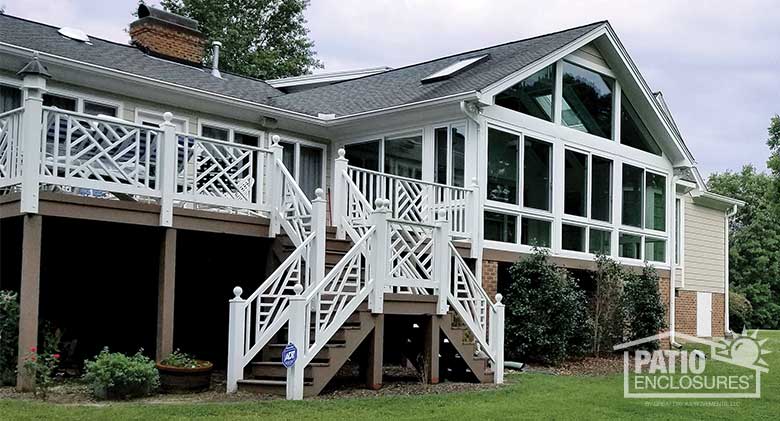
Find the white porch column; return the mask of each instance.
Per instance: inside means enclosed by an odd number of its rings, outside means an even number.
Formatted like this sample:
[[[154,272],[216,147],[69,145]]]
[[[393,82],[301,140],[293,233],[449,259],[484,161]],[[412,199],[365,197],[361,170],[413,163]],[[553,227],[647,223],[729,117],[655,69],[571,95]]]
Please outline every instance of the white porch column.
[[[378,197],[375,201],[375,210],[370,217],[370,224],[376,227],[374,238],[371,248],[371,255],[369,259],[370,269],[370,275],[374,282],[374,287],[369,303],[372,313],[377,314],[383,313],[383,297],[387,275],[389,250],[388,224],[387,220],[390,212],[389,207],[389,200]]]
[[[286,398],[289,400],[302,400],[304,391],[304,374],[305,364],[301,361],[306,347],[305,340],[305,333],[307,328],[305,315],[306,309],[306,302],[305,297],[301,295],[303,288],[300,284],[295,284],[294,289],[295,295],[289,298],[290,312],[290,316],[288,328],[288,343],[294,345],[297,351],[297,360],[292,366],[287,369],[286,388]]]
[[[176,128],[172,122],[173,114],[169,112],[165,112],[163,116],[164,121],[161,125],[163,133],[163,138],[158,143],[160,151],[158,161],[160,174],[158,187],[161,192],[161,198],[160,225],[166,227],[171,227],[173,222],[173,199],[176,192],[177,141],[175,132]]]
[[[283,147],[279,144],[280,138],[277,134],[271,137],[272,143],[270,147],[272,154],[272,161],[268,168],[269,184],[269,203],[271,211],[271,217],[269,230],[271,238],[280,232],[280,213],[283,201],[283,185],[284,181],[282,172],[279,166],[282,161],[283,153]]]
[[[315,199],[312,200],[312,210],[311,221],[313,234],[315,234],[314,243],[310,256],[312,260],[310,276],[308,280],[311,285],[316,285],[325,278],[326,235],[326,223],[327,204],[323,189],[317,188],[315,191]],[[307,290],[310,285],[306,285]]]
[[[337,239],[346,239],[346,232],[343,226],[343,218],[347,216],[347,182],[345,178],[344,172],[347,171],[348,161],[345,157],[345,149],[341,147],[338,151],[338,157],[335,159],[333,168],[331,204],[332,212],[332,223],[337,229]]]
[[[447,219],[447,211],[441,209],[438,213],[438,217],[435,223],[436,227],[433,236],[434,264],[434,278],[439,282],[438,295],[437,313],[443,315],[447,313],[449,309],[447,298],[448,299],[450,283],[450,246],[449,248],[450,223]]]
[[[466,209],[470,234],[471,234],[471,243],[470,258],[481,259],[483,246],[483,232],[482,227],[484,219],[483,214],[483,210],[481,206],[482,198],[477,177],[472,178],[471,190]]]
[[[39,74],[24,74],[23,87],[26,92],[26,97],[24,103],[24,109],[21,121],[20,141],[22,152],[22,187],[20,209],[22,213],[38,213],[39,185],[41,159],[43,112],[42,95],[46,88],[46,78]]]
[[[243,291],[241,287],[236,286],[233,290],[234,298],[229,301],[229,322],[228,355],[226,379],[227,387],[227,393],[234,393],[237,389],[237,381],[243,379],[243,373],[244,367],[242,363],[243,358],[245,330],[246,326],[245,311],[245,305],[246,301],[240,297]]]
[[[489,329],[491,335],[490,340],[491,344],[494,348],[495,359],[494,372],[494,382],[497,384],[504,384],[504,333],[505,311],[505,307],[502,301],[502,294],[496,294],[495,299],[495,310],[494,317],[491,321]]]

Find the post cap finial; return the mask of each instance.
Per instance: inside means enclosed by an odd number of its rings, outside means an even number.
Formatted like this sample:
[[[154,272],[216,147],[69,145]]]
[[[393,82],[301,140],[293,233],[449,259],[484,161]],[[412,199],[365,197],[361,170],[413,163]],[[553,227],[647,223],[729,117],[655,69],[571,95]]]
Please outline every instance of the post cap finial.
[[[501,304],[502,303],[503,295],[499,293],[498,292],[495,296],[495,299],[497,304]]]
[[[315,195],[317,200],[324,200],[325,198],[325,194],[323,189],[321,188],[317,188],[315,191]]]
[[[271,138],[272,143],[274,146],[279,144],[279,143],[281,139],[279,135],[273,135]]]
[[[296,283],[293,288],[293,292],[294,291],[296,295],[301,295],[303,288],[301,284],[300,283]]]
[[[243,290],[240,286],[236,286],[233,290],[234,295],[234,299],[241,299],[241,296],[243,292]]]
[[[338,156],[338,159],[345,159],[345,154],[346,152],[344,148],[339,148],[337,152]]]
[[[173,119],[173,114],[170,112],[165,112],[163,115],[163,116],[165,123],[171,123],[172,117]]]
[[[441,221],[445,221],[447,218],[447,211],[443,209],[439,209],[437,213],[437,220]]]

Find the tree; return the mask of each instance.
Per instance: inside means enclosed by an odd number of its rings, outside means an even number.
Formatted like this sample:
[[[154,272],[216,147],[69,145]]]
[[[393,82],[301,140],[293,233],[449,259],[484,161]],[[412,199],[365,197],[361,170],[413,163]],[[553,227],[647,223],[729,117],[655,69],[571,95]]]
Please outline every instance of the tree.
[[[780,115],[776,115],[770,119],[770,125],[768,129],[768,136],[767,145],[769,146],[771,153],[770,157],[767,162],[767,166],[774,175],[774,186],[773,193],[776,205],[780,200],[780,174]]]
[[[707,182],[710,191],[745,201],[746,205],[739,209],[730,226],[729,270],[730,284],[734,290],[744,295],[754,308],[746,323],[748,328],[758,328],[775,329],[780,328],[780,207],[777,202],[776,178],[764,173],[760,173],[751,165],[746,165],[741,172],[735,173],[729,172],[712,174]],[[777,158],[777,147],[775,147],[774,157]],[[772,123],[777,127],[780,123]]]
[[[310,73],[314,69],[323,67],[322,63],[316,59],[313,42],[308,36],[308,31],[303,13],[308,5],[308,0],[161,0],[162,7],[171,12],[189,17],[198,21],[201,30],[209,41],[220,41],[223,45],[220,54],[220,68],[225,71],[262,79],[270,79],[293,76]],[[211,61],[211,53],[209,49],[206,53],[206,60]]]

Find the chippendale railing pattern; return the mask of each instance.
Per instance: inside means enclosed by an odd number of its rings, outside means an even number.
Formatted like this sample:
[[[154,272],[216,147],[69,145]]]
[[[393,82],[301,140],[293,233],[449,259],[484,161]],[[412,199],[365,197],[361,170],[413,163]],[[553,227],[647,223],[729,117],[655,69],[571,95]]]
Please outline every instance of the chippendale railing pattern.
[[[427,294],[432,293],[425,288],[436,288],[438,284],[435,279],[434,248],[436,226],[424,224],[407,222],[399,220],[388,220],[389,252],[389,277],[388,284],[392,286],[392,292],[405,293]]]
[[[312,231],[312,204],[300,187],[279,158],[275,161],[281,176],[278,178],[282,181],[281,190],[281,202],[277,216],[285,231],[296,245],[300,244]]]
[[[21,181],[22,169],[22,152],[20,142],[21,120],[23,113],[23,108],[17,108],[0,114],[0,188],[20,183]]]

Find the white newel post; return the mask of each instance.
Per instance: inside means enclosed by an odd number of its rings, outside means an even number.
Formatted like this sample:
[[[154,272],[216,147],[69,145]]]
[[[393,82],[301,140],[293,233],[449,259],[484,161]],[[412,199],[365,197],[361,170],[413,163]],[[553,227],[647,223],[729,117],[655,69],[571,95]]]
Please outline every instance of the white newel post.
[[[337,239],[346,239],[346,232],[343,226],[343,222],[344,218],[347,214],[347,186],[344,173],[347,171],[348,161],[345,157],[345,149],[341,147],[338,151],[338,156],[335,160],[333,168],[331,205],[332,211],[332,223],[337,227]]]
[[[158,178],[158,187],[161,192],[161,201],[160,226],[171,227],[173,220],[173,200],[177,185],[176,176],[177,152],[176,127],[171,121],[173,117],[172,113],[167,112],[163,115],[164,121],[161,125],[163,133],[163,138],[158,143],[160,151],[158,160],[160,175]]]
[[[471,243],[470,258],[480,259],[482,255],[482,250],[483,236],[482,232],[483,216],[480,204],[482,197],[480,193],[479,185],[475,176],[472,180],[466,212],[470,222]]]
[[[305,333],[307,329],[306,322],[306,301],[305,297],[301,295],[303,288],[300,284],[296,284],[293,289],[296,295],[289,297],[290,312],[290,316],[288,328],[288,343],[294,345],[297,351],[297,360],[292,366],[287,369],[286,388],[286,398],[289,400],[302,400],[304,391],[304,374],[305,364],[301,361],[306,347],[305,340]]]
[[[43,133],[42,119],[42,95],[46,88],[46,80],[43,76],[36,74],[25,74],[23,81],[23,87],[27,93],[24,103],[24,109],[21,122],[21,133],[20,138],[22,153],[22,188],[20,209],[22,213],[37,213],[39,200],[39,182],[41,162],[41,153]]]
[[[241,287],[236,286],[233,290],[234,298],[229,301],[229,328],[228,351],[227,371],[226,375],[227,379],[227,393],[236,393],[238,380],[242,380],[244,367],[242,363],[243,357],[245,327],[245,300],[241,298],[242,291]]]
[[[440,316],[445,314],[449,311],[448,299],[450,284],[450,249],[449,245],[450,227],[450,222],[447,218],[448,211],[443,210],[438,211],[438,217],[435,223],[436,227],[433,234],[434,266],[435,270],[433,278],[439,281],[437,312]]]
[[[495,307],[495,313],[493,313],[493,320],[490,321],[491,345],[494,349],[495,358],[494,375],[494,381],[496,384],[500,384],[504,383],[504,331],[505,307],[502,301],[502,294],[496,294],[495,298],[496,302]]]
[[[325,276],[326,237],[326,223],[327,203],[323,189],[317,188],[315,191],[315,199],[312,200],[312,214],[311,218],[312,230],[315,235],[313,248],[311,252],[312,263],[309,281],[311,285],[317,285]]]
[[[283,185],[284,181],[282,172],[279,166],[283,158],[283,147],[279,144],[280,138],[277,134],[271,137],[272,143],[270,147],[272,154],[272,162],[268,171],[269,179],[269,205],[271,210],[270,231],[270,236],[276,236],[280,231],[280,211],[282,207],[283,197]]]
[[[375,201],[375,211],[371,214],[369,223],[377,228],[376,229],[371,246],[370,267],[370,275],[373,280],[374,284],[369,303],[372,313],[377,314],[383,313],[383,299],[385,286],[386,282],[388,257],[390,254],[388,248],[390,247],[388,233],[388,225],[387,221],[389,213],[389,200],[378,197]]]

